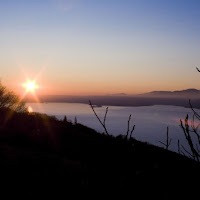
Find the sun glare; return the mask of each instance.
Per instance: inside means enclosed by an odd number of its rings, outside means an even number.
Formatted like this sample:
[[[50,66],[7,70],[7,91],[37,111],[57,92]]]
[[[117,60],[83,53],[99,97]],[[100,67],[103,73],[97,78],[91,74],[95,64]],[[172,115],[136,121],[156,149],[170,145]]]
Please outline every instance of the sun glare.
[[[28,81],[27,83],[23,84],[23,85],[26,90],[26,92],[33,92],[31,93],[35,92],[35,91],[38,87],[36,83],[34,82],[36,81]]]
[[[28,113],[32,113],[33,111],[32,107],[30,105],[27,110],[28,110]]]
[[[36,102],[39,102],[39,100],[37,96],[36,89],[40,88],[39,87],[36,82],[36,79],[32,79],[32,80],[27,78],[26,80],[28,80],[22,84],[22,86],[24,89],[24,91],[21,97],[21,99],[24,99],[27,95],[29,98],[29,93],[30,95],[31,97],[32,95],[31,99],[33,97]],[[29,113],[29,110],[28,111]]]

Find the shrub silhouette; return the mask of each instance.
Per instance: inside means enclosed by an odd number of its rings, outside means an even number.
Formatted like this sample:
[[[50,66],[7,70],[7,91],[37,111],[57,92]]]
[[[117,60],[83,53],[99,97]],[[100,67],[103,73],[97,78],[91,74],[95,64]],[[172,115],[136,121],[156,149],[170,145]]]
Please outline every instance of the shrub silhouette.
[[[198,132],[198,127],[199,129],[200,124],[195,125],[195,119],[200,120],[200,116],[193,108],[190,102],[189,100],[189,103],[193,112],[193,117],[191,121],[191,124],[189,124],[189,118],[188,113],[184,121],[180,120],[180,125],[183,131],[188,144],[190,149],[190,151],[186,150],[186,148],[182,145],[184,152],[182,150],[182,152],[185,156],[185,153],[195,160],[199,162],[200,160],[200,153],[199,149],[200,145],[200,136]]]
[[[26,106],[25,108],[25,103],[22,101],[20,101],[20,98],[12,92],[8,90],[5,86],[2,85],[1,80],[0,82],[0,110],[5,109],[7,109],[18,112],[26,112],[27,110]]]
[[[198,132],[199,126],[200,128],[200,123],[196,123],[196,119],[198,121],[200,121],[200,114],[197,113],[194,109],[190,100],[189,101],[189,105],[193,113],[193,117],[192,118],[191,123],[189,123],[189,118],[188,113],[184,121],[180,119],[180,126],[182,129],[188,144],[190,149],[190,151],[188,150],[182,145],[182,147],[184,151],[181,151],[184,156],[186,152],[188,156],[199,162],[200,160],[200,135]],[[196,68],[199,73],[200,71],[198,68],[197,68]],[[179,140],[178,143],[179,145]],[[179,148],[180,150],[180,147]]]

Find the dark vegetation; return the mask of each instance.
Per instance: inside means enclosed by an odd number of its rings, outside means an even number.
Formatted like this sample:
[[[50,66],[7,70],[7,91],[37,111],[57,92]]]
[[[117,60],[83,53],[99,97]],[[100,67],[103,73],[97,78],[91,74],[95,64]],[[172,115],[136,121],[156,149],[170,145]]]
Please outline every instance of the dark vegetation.
[[[47,197],[62,195],[63,197],[67,198],[72,190],[81,190],[89,193],[96,191],[96,196],[103,194],[105,198],[106,192],[112,193],[113,196],[119,193],[124,195],[128,193],[140,199],[169,199],[195,196],[198,192],[198,185],[196,181],[200,180],[200,167],[199,163],[183,155],[158,147],[134,139],[134,125],[132,129],[129,128],[131,116],[129,116],[127,134],[124,136],[120,135],[115,138],[107,133],[99,133],[76,122],[74,123],[68,121],[66,116],[61,122],[54,117],[51,117],[44,114],[32,113],[29,114],[22,109],[18,112],[14,111],[9,107],[2,107],[0,110],[0,166],[1,194],[6,191],[8,196],[10,193],[19,195],[26,194],[28,198],[33,194],[39,195],[43,194]],[[105,125],[106,115],[103,122],[101,123]]]
[[[186,154],[196,161],[200,162],[200,136],[199,132],[200,122],[200,114],[194,109],[193,104],[192,105],[190,98],[189,101],[189,105],[193,113],[192,119],[190,121],[188,114],[186,115],[185,120],[180,120],[180,125],[182,129],[188,144],[190,148],[190,151],[186,150],[184,146],[182,146],[183,150],[182,153],[185,154]],[[198,68],[197,68],[196,68],[199,73],[200,71]]]
[[[170,197],[175,194],[181,196],[186,194],[190,194],[190,190],[197,186],[195,180],[200,178],[200,167],[198,163],[186,157],[149,144],[138,141],[133,138],[127,140],[124,136],[113,137],[98,133],[93,130],[78,123],[75,125],[69,122],[63,121],[59,121],[54,118],[42,114],[12,113],[12,117],[4,123],[8,111],[1,111],[0,118],[1,125],[0,132],[0,159],[1,163],[0,168],[1,176],[1,181],[8,184],[8,189],[12,186],[18,189],[18,192],[28,191],[33,193],[42,192],[52,193],[57,192],[65,194],[69,188],[103,191],[111,191],[116,192],[124,189],[130,191],[134,192],[134,194],[152,196],[162,194],[164,198]],[[187,185],[187,191],[182,189]]]

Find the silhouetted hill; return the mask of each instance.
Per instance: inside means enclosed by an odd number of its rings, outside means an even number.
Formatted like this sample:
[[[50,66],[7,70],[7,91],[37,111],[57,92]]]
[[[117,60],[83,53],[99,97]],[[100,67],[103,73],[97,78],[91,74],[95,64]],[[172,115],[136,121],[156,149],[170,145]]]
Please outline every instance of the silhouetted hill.
[[[185,89],[187,90],[173,91],[155,91],[143,94],[141,95],[145,96],[164,97],[162,98],[168,97],[168,98],[172,97],[171,98],[175,97],[178,98],[176,97],[189,98],[200,98],[200,90],[194,89]]]
[[[55,102],[81,103],[88,104],[90,99],[94,105],[101,106],[105,105],[106,106],[140,106],[163,105],[170,105],[186,107],[190,107],[189,104],[189,99],[191,99],[192,104],[194,108],[200,108],[200,90],[192,89],[188,89],[186,90],[176,91],[170,92],[172,91],[155,91],[148,93],[137,95],[132,95],[118,94],[114,95],[94,96],[80,96],[58,95],[51,95],[39,96],[38,98],[41,103]],[[35,102],[35,99],[31,97],[26,97],[25,101],[30,102]]]
[[[123,191],[130,193],[135,197],[161,199],[181,198],[186,196],[191,197],[198,191],[198,184],[196,184],[200,177],[200,164],[184,156],[147,143],[141,142],[133,138],[127,139],[120,135],[115,137],[99,133],[87,127],[80,124],[76,124],[66,121],[60,121],[55,118],[42,114],[34,113],[30,114],[20,113],[16,113],[9,111],[0,111],[0,175],[3,185],[1,188],[1,194],[8,190],[15,194],[38,195],[44,194],[46,198],[55,195],[61,195],[66,198],[71,190],[81,190],[87,192],[97,192],[96,194],[106,195],[108,191],[115,195]]]

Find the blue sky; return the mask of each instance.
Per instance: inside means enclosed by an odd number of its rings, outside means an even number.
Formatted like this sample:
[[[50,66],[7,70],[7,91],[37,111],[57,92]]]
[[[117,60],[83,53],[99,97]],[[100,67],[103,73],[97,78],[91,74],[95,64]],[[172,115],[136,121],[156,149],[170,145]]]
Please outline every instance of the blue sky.
[[[1,78],[3,82],[16,92],[22,90],[20,85],[28,76],[31,80],[37,77],[38,85],[42,86],[38,92],[45,94],[103,94],[124,92],[130,94],[147,92],[153,90],[176,90],[194,87],[199,89],[199,75],[194,68],[200,66],[200,21],[200,1],[190,0],[109,0],[20,0],[0,0],[0,60]]]

